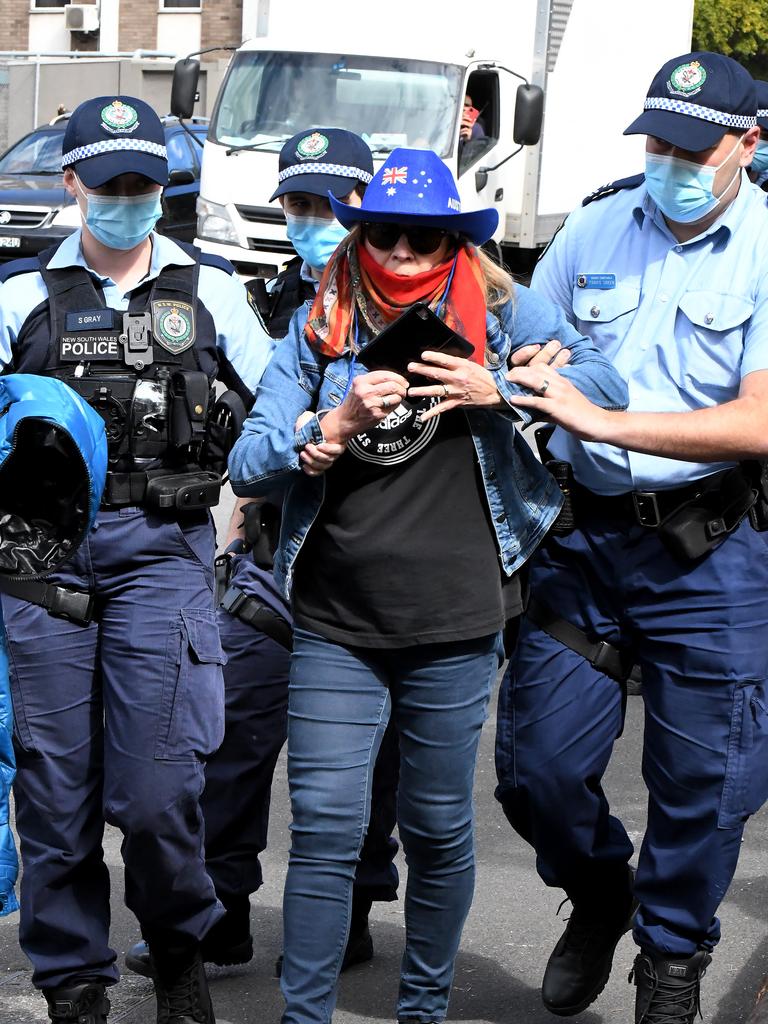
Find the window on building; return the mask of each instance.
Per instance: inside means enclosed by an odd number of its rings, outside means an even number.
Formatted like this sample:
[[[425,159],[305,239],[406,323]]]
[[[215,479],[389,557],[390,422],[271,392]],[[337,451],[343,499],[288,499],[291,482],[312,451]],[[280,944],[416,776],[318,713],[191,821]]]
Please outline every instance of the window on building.
[[[55,8],[62,8],[70,4],[70,0],[33,0],[32,5],[34,9]]]
[[[160,10],[183,9],[190,9],[199,10],[202,6],[202,0],[159,0],[160,4]]]

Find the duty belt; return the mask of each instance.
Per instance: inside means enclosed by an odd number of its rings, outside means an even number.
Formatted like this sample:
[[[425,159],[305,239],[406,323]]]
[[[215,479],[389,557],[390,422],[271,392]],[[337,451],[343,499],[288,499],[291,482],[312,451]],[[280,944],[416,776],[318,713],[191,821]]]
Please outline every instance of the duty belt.
[[[288,650],[292,650],[292,629],[287,620],[262,603],[258,599],[235,586],[230,586],[225,593],[220,606],[232,615],[263,633]]]
[[[202,470],[181,471],[168,469],[136,472],[111,472],[107,474],[102,500],[102,508],[109,509],[143,505],[160,510],[176,509],[186,511],[212,507],[217,504],[220,496],[221,480],[218,474]]]
[[[574,511],[578,515],[595,515],[632,521],[641,526],[653,529],[659,527],[666,517],[681,506],[699,496],[705,487],[709,488],[729,471],[713,474],[679,488],[656,491],[633,491],[615,495],[602,495],[592,491],[575,482],[570,485]]]

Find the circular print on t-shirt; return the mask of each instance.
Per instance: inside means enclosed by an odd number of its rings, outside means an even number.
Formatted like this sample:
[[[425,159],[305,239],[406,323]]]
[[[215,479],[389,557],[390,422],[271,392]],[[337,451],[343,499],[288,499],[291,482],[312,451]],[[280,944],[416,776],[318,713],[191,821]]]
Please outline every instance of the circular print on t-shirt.
[[[405,462],[423,450],[435,434],[438,424],[438,416],[422,423],[421,414],[428,408],[438,402],[438,398],[423,398],[414,400],[404,399],[372,430],[355,436],[348,443],[347,448],[350,453],[361,460],[383,466],[392,466]]]

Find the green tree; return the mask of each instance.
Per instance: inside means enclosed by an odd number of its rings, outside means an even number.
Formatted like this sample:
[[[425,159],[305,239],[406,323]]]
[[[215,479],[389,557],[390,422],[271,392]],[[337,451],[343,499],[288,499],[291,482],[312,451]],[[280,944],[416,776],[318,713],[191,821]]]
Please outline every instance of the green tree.
[[[768,11],[765,0],[695,0],[692,46],[694,50],[709,50],[729,55],[741,63],[757,78],[768,79]]]

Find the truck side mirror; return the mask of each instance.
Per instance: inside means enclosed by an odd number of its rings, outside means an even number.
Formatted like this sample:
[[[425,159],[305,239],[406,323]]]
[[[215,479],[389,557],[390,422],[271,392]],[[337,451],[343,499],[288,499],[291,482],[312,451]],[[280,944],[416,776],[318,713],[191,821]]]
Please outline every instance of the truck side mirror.
[[[170,103],[170,110],[173,115],[180,118],[192,118],[197,93],[200,68],[200,61],[189,58],[184,58],[175,64],[172,83]]]
[[[540,86],[526,84],[519,85],[516,95],[513,135],[514,142],[521,146],[535,145],[540,139],[543,121],[544,99],[544,93]]]

